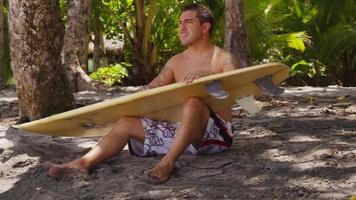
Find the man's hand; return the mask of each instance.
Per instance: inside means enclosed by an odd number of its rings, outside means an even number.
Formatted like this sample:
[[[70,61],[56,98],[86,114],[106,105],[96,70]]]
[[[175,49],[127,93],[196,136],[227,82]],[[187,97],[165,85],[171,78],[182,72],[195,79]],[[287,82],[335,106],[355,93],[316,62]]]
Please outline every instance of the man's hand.
[[[182,81],[183,82],[187,84],[192,82],[196,79],[206,76],[214,74],[213,72],[209,71],[199,71],[199,72],[192,74],[186,76]]]

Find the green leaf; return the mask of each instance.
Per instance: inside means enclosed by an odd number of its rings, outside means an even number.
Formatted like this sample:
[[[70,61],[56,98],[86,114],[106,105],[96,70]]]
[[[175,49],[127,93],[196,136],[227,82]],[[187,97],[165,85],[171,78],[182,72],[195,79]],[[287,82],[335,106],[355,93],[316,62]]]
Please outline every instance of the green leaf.
[[[121,83],[122,79],[128,76],[128,72],[127,67],[131,66],[126,63],[122,63],[124,64],[118,64],[110,65],[105,67],[101,67],[95,72],[90,74],[90,77],[95,80],[103,83],[109,86],[113,86],[113,85]]]
[[[292,75],[301,74],[309,74],[307,73],[311,70],[312,66],[312,63],[309,63],[304,60],[302,60],[292,65],[291,69],[291,73]]]
[[[287,39],[288,45],[288,47],[298,50],[302,52],[304,52],[305,48],[304,41],[307,37],[305,33],[306,32],[299,32],[295,33],[292,33],[288,35]]]

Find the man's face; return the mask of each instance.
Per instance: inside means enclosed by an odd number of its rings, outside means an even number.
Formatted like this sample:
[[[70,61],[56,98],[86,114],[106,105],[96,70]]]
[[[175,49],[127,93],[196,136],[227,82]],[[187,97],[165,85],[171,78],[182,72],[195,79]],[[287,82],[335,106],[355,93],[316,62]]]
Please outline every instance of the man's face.
[[[199,20],[197,16],[197,12],[195,11],[191,11],[187,10],[189,11],[184,11],[181,15],[179,21],[179,34],[180,40],[182,45],[187,46],[188,46],[202,37],[203,32],[202,27],[202,25]]]

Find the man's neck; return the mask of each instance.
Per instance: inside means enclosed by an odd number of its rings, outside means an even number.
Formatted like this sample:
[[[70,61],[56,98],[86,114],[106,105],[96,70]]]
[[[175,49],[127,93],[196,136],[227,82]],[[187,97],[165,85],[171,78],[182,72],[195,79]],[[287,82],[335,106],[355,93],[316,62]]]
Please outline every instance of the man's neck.
[[[199,56],[210,55],[214,48],[214,45],[209,41],[199,41],[193,44],[188,47],[187,52],[188,53],[193,56]]]

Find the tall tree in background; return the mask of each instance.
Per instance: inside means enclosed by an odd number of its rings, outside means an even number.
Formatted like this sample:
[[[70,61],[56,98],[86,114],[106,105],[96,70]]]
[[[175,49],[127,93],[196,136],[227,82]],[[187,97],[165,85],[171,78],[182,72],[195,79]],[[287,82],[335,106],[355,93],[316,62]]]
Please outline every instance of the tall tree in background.
[[[67,0],[67,21],[65,31],[64,40],[64,44],[62,54],[63,64],[69,80],[72,92],[75,92],[85,90],[97,90],[99,86],[95,84],[86,73],[87,69],[88,61],[88,47],[90,39],[90,23],[91,1],[85,0]]]
[[[11,65],[16,81],[16,85],[19,104],[21,110],[20,121],[34,120],[73,108],[73,96],[69,88],[68,82],[61,64],[60,54],[62,49],[63,39],[63,26],[60,19],[58,0],[33,0],[29,1],[17,0],[11,0],[9,3],[9,26],[11,54]]]
[[[96,71],[99,66],[103,66],[107,65],[107,59],[103,59],[106,55],[106,51],[104,43],[104,40],[102,32],[102,24],[100,18],[100,14],[101,10],[102,0],[93,0],[93,10],[92,8],[93,14],[93,18],[94,36],[94,40],[93,59],[93,71]]]
[[[239,61],[241,67],[246,67],[251,65],[251,60],[250,53],[247,36],[245,29],[244,18],[243,0],[225,0],[225,35],[224,48],[232,53]]]
[[[127,62],[133,63],[129,71],[130,80],[127,83],[134,85],[141,85],[146,84],[152,80],[156,74],[158,65],[158,51],[167,50],[167,44],[175,40],[179,41],[176,36],[177,18],[175,18],[179,12],[176,8],[180,1],[176,0],[172,1],[158,0],[151,0],[147,1],[141,0],[133,0],[131,1],[121,1],[115,6],[109,4],[103,5],[103,9],[112,16],[119,16],[111,19],[120,29],[117,31],[123,33],[124,37],[119,36],[125,43],[124,48],[126,52],[124,56]],[[106,33],[108,36],[113,35],[111,31]],[[156,19],[157,17],[161,20],[157,24]]]
[[[3,79],[4,79],[5,64],[4,59],[4,51],[5,53],[4,44],[4,32],[3,15],[3,4],[2,0],[0,0],[0,89],[3,89],[4,87],[4,83]]]
[[[146,6],[144,0],[135,0],[136,24],[135,37],[131,39],[134,47],[134,62],[133,69],[132,73],[135,78],[135,84],[140,85],[149,83],[155,76],[154,72],[157,59],[157,49],[155,44],[150,40],[151,32],[154,20],[157,13],[157,1],[149,1],[149,9],[145,9]],[[145,10],[148,10],[146,15]]]

